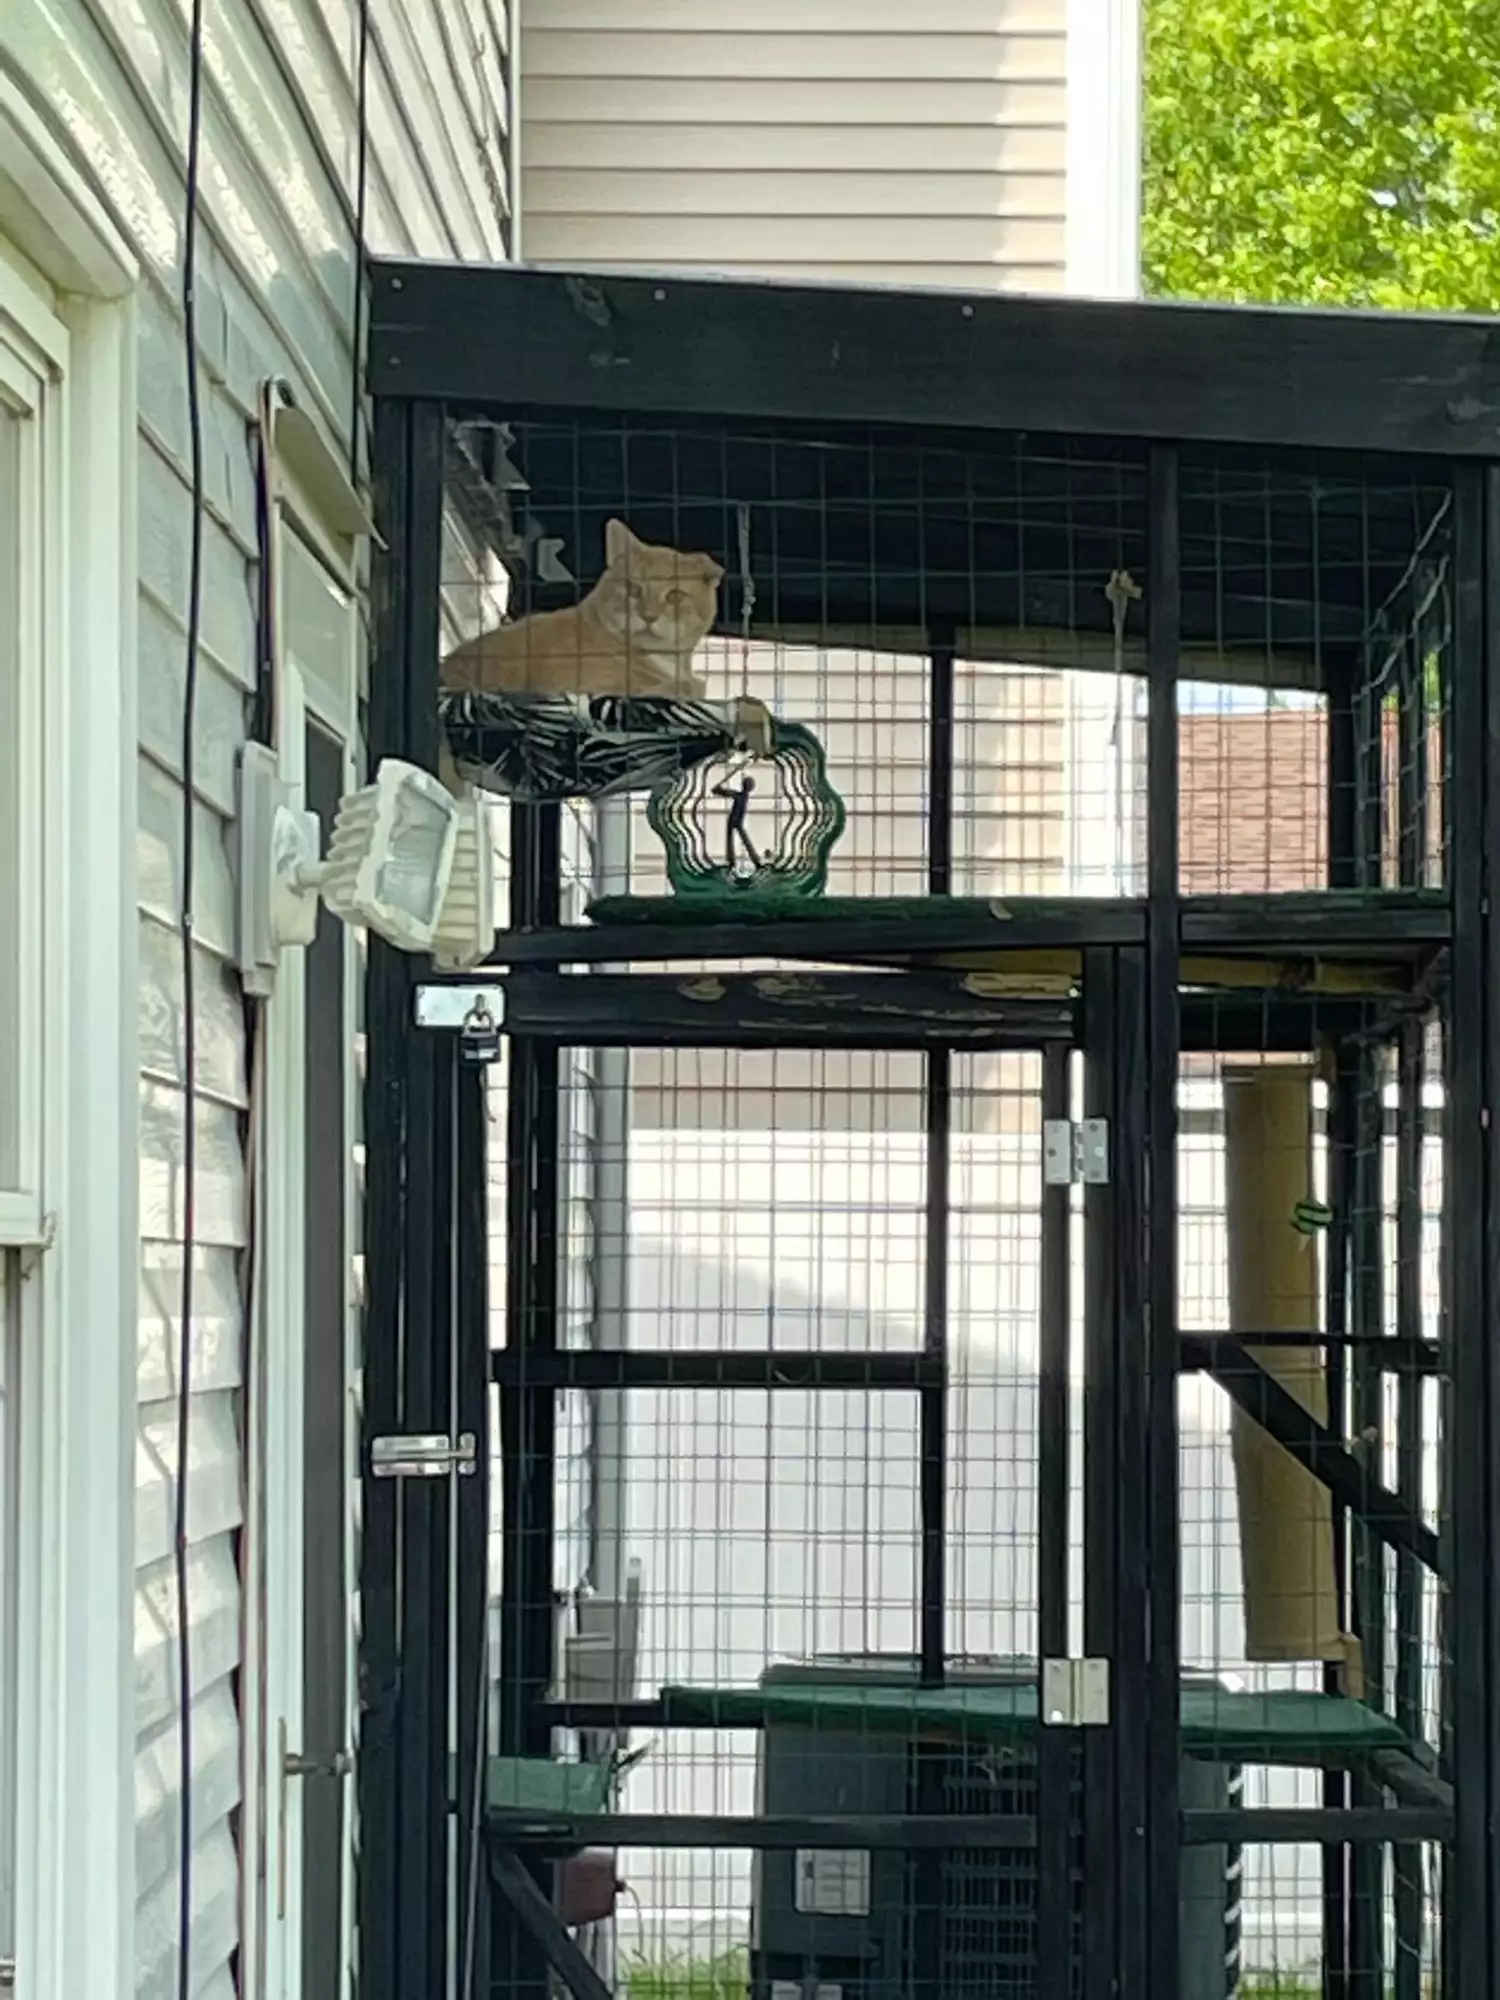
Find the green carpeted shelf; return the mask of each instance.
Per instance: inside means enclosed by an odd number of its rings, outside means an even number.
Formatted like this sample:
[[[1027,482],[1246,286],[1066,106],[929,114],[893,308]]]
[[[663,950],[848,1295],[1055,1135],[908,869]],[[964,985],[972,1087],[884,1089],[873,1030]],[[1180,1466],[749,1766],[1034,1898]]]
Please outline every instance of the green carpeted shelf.
[[[800,921],[813,925],[844,921],[906,919],[918,925],[938,914],[950,916],[955,908],[993,919],[997,913],[989,899],[977,898],[810,896],[752,887],[744,891],[699,889],[688,895],[616,895],[596,899],[588,905],[588,915],[595,924],[660,923],[695,929],[706,924],[729,922],[747,924]]]
[[[672,1685],[661,1691],[665,1726],[762,1728],[768,1725],[894,1733],[934,1739],[1014,1743],[1030,1737],[1037,1725],[1037,1691],[1034,1684],[958,1682],[939,1688],[846,1686],[782,1681],[762,1689],[724,1690]],[[1187,1682],[1181,1689],[1181,1741],[1185,1754],[1236,1762],[1290,1765],[1341,1765],[1379,1751],[1409,1747],[1398,1725],[1360,1701],[1317,1692],[1241,1693]]]
[[[486,1807],[489,1812],[519,1812],[570,1817],[600,1814],[606,1808],[610,1778],[606,1766],[584,1762],[564,1762],[542,1757],[489,1757],[486,1772]]]

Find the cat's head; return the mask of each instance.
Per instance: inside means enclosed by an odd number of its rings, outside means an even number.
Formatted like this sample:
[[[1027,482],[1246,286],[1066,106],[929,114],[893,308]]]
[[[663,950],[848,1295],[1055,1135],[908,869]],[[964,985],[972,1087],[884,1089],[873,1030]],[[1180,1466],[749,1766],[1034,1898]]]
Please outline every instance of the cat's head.
[[[718,606],[718,587],[724,573],[721,565],[707,554],[693,554],[641,541],[619,519],[610,519],[605,526],[606,568],[594,592],[600,617],[608,629],[630,645],[688,656],[713,626]]]

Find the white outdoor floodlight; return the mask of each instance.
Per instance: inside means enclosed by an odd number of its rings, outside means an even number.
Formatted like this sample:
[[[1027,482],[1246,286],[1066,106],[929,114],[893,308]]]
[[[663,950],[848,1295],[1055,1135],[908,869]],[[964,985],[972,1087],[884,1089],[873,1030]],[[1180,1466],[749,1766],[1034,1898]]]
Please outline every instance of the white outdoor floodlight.
[[[457,798],[431,773],[397,759],[383,760],[370,784],[341,799],[326,856],[320,857],[318,816],[294,806],[268,746],[247,745],[241,769],[240,970],[248,991],[263,996],[272,989],[279,952],[309,945],[315,935],[319,900],[345,923],[368,928],[400,951],[431,953],[441,964],[458,970],[481,962],[493,942],[493,851],[481,798]]]

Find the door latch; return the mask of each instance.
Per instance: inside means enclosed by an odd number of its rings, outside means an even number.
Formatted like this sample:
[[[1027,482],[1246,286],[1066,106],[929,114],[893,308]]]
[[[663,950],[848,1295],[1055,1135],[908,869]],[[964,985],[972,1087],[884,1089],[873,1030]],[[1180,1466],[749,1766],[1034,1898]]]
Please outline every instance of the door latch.
[[[344,1748],[320,1757],[290,1751],[287,1746],[287,1724],[284,1716],[278,1719],[277,1746],[279,1761],[278,1784],[279,1799],[276,1876],[278,1922],[285,1919],[287,1904],[288,1858],[288,1785],[292,1778],[324,1777],[343,1778],[353,1770],[353,1755]]]
[[[289,1751],[284,1753],[283,1768],[286,1777],[321,1777],[342,1778],[350,1774],[354,1765],[351,1751],[341,1749],[323,1756],[309,1756]]]
[[[477,1442],[474,1433],[464,1431],[455,1440],[446,1434],[387,1435],[374,1438],[371,1443],[371,1474],[377,1478],[443,1478],[455,1473],[464,1476],[472,1475],[477,1469]]]

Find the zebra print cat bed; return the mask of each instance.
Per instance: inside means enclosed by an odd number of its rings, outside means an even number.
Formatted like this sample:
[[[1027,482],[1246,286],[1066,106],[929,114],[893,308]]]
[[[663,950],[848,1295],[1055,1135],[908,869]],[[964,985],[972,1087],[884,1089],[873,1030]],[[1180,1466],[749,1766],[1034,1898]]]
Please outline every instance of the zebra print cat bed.
[[[702,701],[665,697],[443,691],[439,698],[440,722],[458,774],[484,790],[525,803],[548,803],[571,799],[601,799],[620,794],[650,790],[699,765],[751,747],[746,738],[747,709],[761,709],[759,703]]]

